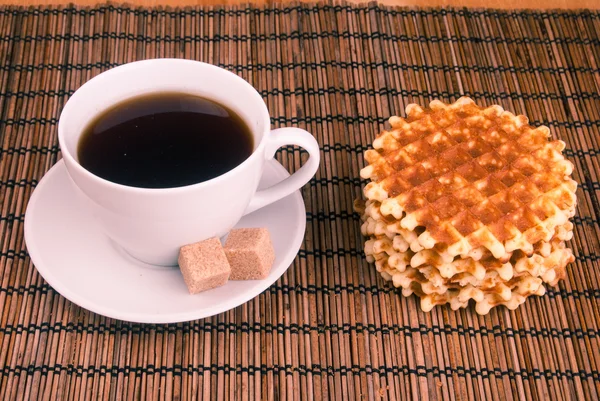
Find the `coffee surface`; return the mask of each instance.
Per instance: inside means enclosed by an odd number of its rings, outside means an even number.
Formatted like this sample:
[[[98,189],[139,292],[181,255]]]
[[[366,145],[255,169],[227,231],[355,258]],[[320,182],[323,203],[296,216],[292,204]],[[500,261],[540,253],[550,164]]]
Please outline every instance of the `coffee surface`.
[[[249,129],[241,118],[229,108],[208,99],[181,93],[158,93],[134,98],[119,103],[102,113],[87,126],[79,140],[77,153],[80,164],[95,175],[119,184],[144,188],[171,188],[199,183],[216,177],[236,167],[250,156],[253,150],[253,138]]]

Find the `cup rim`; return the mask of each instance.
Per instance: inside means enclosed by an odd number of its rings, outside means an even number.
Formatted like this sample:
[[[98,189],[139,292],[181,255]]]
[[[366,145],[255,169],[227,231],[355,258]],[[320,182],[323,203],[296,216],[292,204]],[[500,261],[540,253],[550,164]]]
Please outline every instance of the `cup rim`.
[[[99,184],[109,188],[138,193],[153,193],[153,194],[182,192],[192,189],[207,187],[215,185],[233,175],[237,174],[255,159],[261,156],[264,147],[267,134],[270,130],[270,117],[266,104],[256,89],[246,80],[230,71],[212,64],[194,60],[177,58],[155,58],[126,63],[105,71],[95,76],[79,87],[66,103],[61,112],[58,123],[58,139],[62,157],[65,161],[66,165],[76,169],[80,173]],[[130,186],[107,180],[91,172],[82,166],[71,153],[66,145],[64,120],[69,118],[73,105],[79,97],[84,96],[86,91],[102,79],[106,79],[116,73],[139,68],[149,64],[186,64],[193,65],[227,74],[230,79],[238,84],[250,89],[251,95],[259,103],[259,107],[262,111],[262,115],[265,131],[250,156],[237,166],[218,176],[202,182],[177,187],[161,188],[149,188]]]

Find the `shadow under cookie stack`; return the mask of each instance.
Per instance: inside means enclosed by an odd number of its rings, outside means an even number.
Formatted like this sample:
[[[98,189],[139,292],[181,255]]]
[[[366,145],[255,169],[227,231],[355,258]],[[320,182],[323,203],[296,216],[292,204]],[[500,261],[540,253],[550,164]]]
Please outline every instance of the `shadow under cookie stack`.
[[[481,109],[470,98],[461,98],[449,106],[437,100],[431,102],[427,110],[413,104],[406,106],[406,118],[390,117],[391,129],[380,133],[373,143],[373,149],[365,152],[366,167],[361,170],[361,177],[370,181],[363,190],[366,200],[356,200],[355,207],[363,222],[361,230],[366,239],[364,249],[368,262],[373,262],[383,277],[401,289],[404,296],[417,294],[423,311],[430,311],[434,306],[449,303],[452,309],[465,308],[473,299],[477,313],[486,314],[495,306],[504,305],[513,311],[531,295],[544,295],[544,283],[553,286],[566,275],[564,267],[575,259],[564,243],[571,239],[573,226],[569,220],[575,213],[577,183],[570,178],[574,167],[561,153],[565,146],[564,141],[550,140],[548,127],[531,128],[525,116],[515,116],[496,105]]]

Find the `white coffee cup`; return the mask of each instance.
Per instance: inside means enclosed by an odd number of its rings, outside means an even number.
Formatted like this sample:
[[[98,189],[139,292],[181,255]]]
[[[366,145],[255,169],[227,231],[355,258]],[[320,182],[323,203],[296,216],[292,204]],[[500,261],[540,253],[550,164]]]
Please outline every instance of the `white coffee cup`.
[[[86,82],[70,97],[61,114],[58,126],[59,144],[68,173],[83,201],[84,207],[91,212],[110,238],[132,256],[144,262],[156,265],[176,265],[179,249],[183,245],[226,234],[243,216],[287,196],[307,183],[317,170],[319,163],[319,147],[313,136],[300,128],[284,128],[271,130],[268,110],[259,93],[247,82],[231,72],[209,64],[183,59],[153,59],[126,64],[107,71]],[[77,154],[79,138],[86,127],[96,116],[117,103],[144,94],[158,92],[178,92],[201,96],[227,106],[239,115],[248,126],[254,138],[254,151],[246,160],[228,172],[210,180],[189,186],[160,189],[148,189],[127,186],[108,181],[93,174],[79,164]],[[307,162],[290,177],[267,189],[256,192],[265,162],[273,158],[277,149],[285,145],[297,145],[303,147],[310,156]]]

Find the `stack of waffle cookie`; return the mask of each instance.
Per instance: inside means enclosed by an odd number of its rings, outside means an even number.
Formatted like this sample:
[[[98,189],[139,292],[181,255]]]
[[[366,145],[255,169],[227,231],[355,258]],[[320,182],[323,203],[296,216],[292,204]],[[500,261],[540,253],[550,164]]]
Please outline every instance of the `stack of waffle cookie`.
[[[448,303],[454,309],[466,307],[473,299],[477,313],[486,315],[493,306],[502,305],[515,310],[529,295],[544,295],[544,283],[554,286],[565,277],[565,266],[573,260],[572,252],[564,245],[572,236],[572,224],[569,220],[575,213],[577,184],[570,178],[574,166],[563,157],[564,142],[550,140],[548,127],[531,128],[526,117],[514,115],[497,106],[479,108],[470,98],[462,98],[450,105],[434,100],[426,110],[413,103],[406,108],[407,118],[390,117],[391,129],[380,133],[373,143],[373,149],[365,152],[366,167],[361,170],[361,177],[370,181],[363,190],[366,200],[356,200],[355,209],[361,214],[363,235],[367,237],[364,248],[367,260],[373,262],[383,277],[402,289],[404,296],[415,294],[420,297],[422,310],[429,311],[436,305]]]

